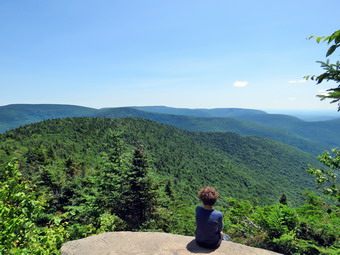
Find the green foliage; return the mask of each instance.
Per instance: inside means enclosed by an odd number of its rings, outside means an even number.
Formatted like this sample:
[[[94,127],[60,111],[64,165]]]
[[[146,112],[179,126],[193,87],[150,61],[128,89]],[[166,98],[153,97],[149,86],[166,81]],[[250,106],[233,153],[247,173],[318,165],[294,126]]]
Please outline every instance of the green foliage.
[[[321,189],[324,194],[334,199],[338,202],[340,202],[340,187],[336,172],[339,172],[340,168],[340,150],[334,148],[331,153],[325,151],[322,155],[318,156],[319,161],[323,163],[327,168],[327,169],[320,168],[316,168],[310,165],[307,172],[315,176],[315,181],[318,185],[318,188]]]
[[[110,214],[109,212],[106,212],[99,216],[99,224],[100,226],[96,231],[97,234],[107,232],[111,232],[116,230],[120,226],[124,224],[123,222],[118,216]]]
[[[22,240],[28,241],[28,236],[32,241],[26,249],[31,252],[41,253],[39,249],[45,249],[44,254],[57,253],[61,243],[68,239],[75,239],[107,231],[124,230],[141,230],[149,228],[159,229],[162,224],[158,212],[166,209],[162,209],[159,200],[160,193],[150,171],[154,171],[148,157],[139,145],[130,153],[132,147],[119,138],[116,132],[103,126],[105,130],[95,129],[92,137],[88,132],[99,122],[91,123],[85,119],[76,125],[77,133],[70,132],[61,119],[60,133],[54,137],[43,133],[56,132],[56,126],[45,126],[48,122],[44,122],[41,135],[30,128],[26,131],[36,133],[28,139],[26,147],[24,142],[26,134],[18,132],[18,137],[24,138],[21,144],[14,143],[18,153],[14,155],[20,162],[20,169],[27,178],[39,185],[36,191],[29,194],[47,198],[36,211],[36,218],[27,220],[32,226],[32,231],[21,222],[26,218],[16,214],[12,216],[11,220],[16,221],[22,220],[17,224],[30,233],[34,232],[36,234],[25,234]],[[57,216],[61,215],[63,223],[53,223]],[[47,246],[42,245],[38,246],[35,242],[44,242]],[[5,171],[3,180],[10,181],[4,177],[10,174]],[[20,249],[21,253],[25,247],[21,245]],[[16,174],[21,175],[16,167]],[[10,219],[4,221],[10,224]],[[172,192],[169,187],[167,192]],[[28,200],[33,202],[33,198]]]
[[[58,217],[55,217],[49,221],[48,225],[41,227],[37,226],[37,221],[42,215],[45,204],[44,200],[36,196],[36,194],[31,184],[23,179],[19,171],[17,164],[10,164],[0,169],[0,234],[0,253],[17,254],[58,254],[58,250],[67,236],[64,225]]]
[[[339,246],[339,215],[340,211],[338,207],[327,206],[320,198],[312,194],[308,195],[307,203],[300,207],[294,208],[281,204],[275,204],[270,206],[260,207],[254,207],[249,202],[239,201],[232,199],[230,201],[227,216],[231,224],[226,224],[226,232],[231,235],[233,240],[239,242],[249,245],[268,249],[285,254],[333,254]]]
[[[298,223],[298,218],[295,210],[287,206],[280,204],[275,204],[277,205],[264,207],[258,210],[254,217],[257,217],[257,221],[259,226],[266,230],[269,240],[273,239],[278,238],[284,234],[296,230]]]
[[[311,186],[312,178],[303,168],[313,157],[283,144],[258,137],[245,137],[231,133],[199,133],[185,131],[150,121],[139,119],[72,118],[45,121],[16,129],[0,136],[0,164],[15,158],[20,162],[14,167],[5,167],[1,177],[2,201],[18,192],[26,202],[12,208],[17,213],[7,217],[4,223],[19,227],[6,227],[6,231],[14,237],[3,250],[10,249],[12,253],[57,254],[62,242],[108,231],[133,230],[140,231],[161,231],[194,236],[196,193],[201,186],[212,185],[218,189],[221,195],[216,208],[223,212],[226,231],[236,241],[251,245],[289,253],[313,250],[328,251],[335,248],[337,236],[334,226],[338,225],[339,212],[332,207],[325,209],[323,203],[311,196],[308,205],[299,210],[281,204],[269,205],[277,200],[283,193],[288,195],[290,204],[299,204],[298,194],[304,187]],[[260,205],[268,206],[261,208],[239,199],[249,199]],[[18,189],[9,193],[7,186],[14,182],[12,190]],[[234,197],[226,199],[227,194]],[[276,188],[268,190],[269,186]]]
[[[143,224],[146,228],[145,222],[146,223],[148,219],[152,218],[155,213],[157,204],[157,197],[158,195],[157,190],[151,178],[148,174],[150,170],[148,159],[143,150],[143,145],[138,144],[133,153],[132,159],[132,163],[126,174],[125,180],[126,184],[121,198],[124,202],[125,207],[121,214],[123,219],[128,223],[129,228],[134,229],[139,229]]]
[[[224,224],[226,232],[231,236],[232,236],[234,241],[240,242],[244,242],[248,243],[247,239],[251,239],[254,236],[258,236],[259,231],[259,227],[248,217],[254,212],[255,208],[251,202],[244,200],[238,200],[234,198],[230,197],[227,200],[227,205],[228,211],[224,215]]]
[[[20,162],[20,169],[25,176],[41,186],[42,193],[50,194],[48,201],[51,211],[58,211],[65,212],[67,206],[75,206],[81,199],[82,194],[101,200],[96,202],[107,204],[106,208],[117,205],[117,198],[113,195],[119,196],[124,186],[122,182],[131,167],[133,154],[131,153],[137,141],[143,144],[145,151],[152,160],[149,170],[151,174],[162,179],[171,179],[181,194],[181,200],[186,200],[191,204],[196,202],[196,190],[205,185],[212,185],[219,189],[222,196],[229,195],[245,199],[258,199],[261,204],[268,204],[277,200],[282,193],[288,194],[292,205],[302,201],[301,191],[306,187],[310,187],[313,183],[312,179],[303,169],[309,162],[318,165],[313,156],[304,153],[286,145],[258,137],[245,137],[230,133],[204,133],[188,132],[150,121],[141,119],[72,118],[66,119],[51,120],[23,127],[6,133],[0,136],[0,149],[5,155],[0,161],[6,162],[15,156]],[[28,151],[40,151],[44,157],[43,161],[39,160],[27,160]],[[94,184],[98,184],[92,190],[81,191]],[[120,135],[120,142],[114,140],[116,135]],[[275,186],[275,189],[268,189],[267,186]],[[105,194],[98,198],[97,193]]]
[[[288,197],[284,194],[282,194],[282,196],[280,198],[279,203],[284,205],[288,205],[287,198]]]
[[[329,60],[328,58],[325,62],[321,61],[317,62],[321,64],[321,67],[326,71],[320,75],[306,76],[307,81],[308,79],[315,80],[319,84],[323,82],[324,80],[329,81],[333,81],[339,84],[340,82],[340,60],[333,64]],[[340,47],[340,30],[336,30],[332,35],[325,37],[326,36],[316,38],[316,43],[325,42],[329,45],[332,44],[327,51],[326,58],[333,54],[338,47]],[[327,90],[329,94],[325,95],[318,95],[322,100],[327,99],[332,99],[331,103],[339,102],[338,105],[338,111],[340,111],[340,85],[336,86],[338,87],[331,88]],[[307,39],[314,38],[312,36]]]
[[[23,181],[17,169],[17,165],[10,164],[3,169],[1,169],[0,176],[0,197],[1,205],[0,209],[1,223],[1,238],[0,242],[2,245],[1,250],[7,251],[22,244],[28,236],[32,235],[34,228],[34,221],[42,210],[43,202],[36,199],[36,198],[32,193],[32,191],[27,182]]]
[[[195,232],[196,225],[195,218],[195,205],[189,205],[179,200],[170,200],[162,208],[158,209],[157,216],[158,222],[158,226],[157,231],[162,231],[170,233],[185,235],[190,236],[194,236]]]

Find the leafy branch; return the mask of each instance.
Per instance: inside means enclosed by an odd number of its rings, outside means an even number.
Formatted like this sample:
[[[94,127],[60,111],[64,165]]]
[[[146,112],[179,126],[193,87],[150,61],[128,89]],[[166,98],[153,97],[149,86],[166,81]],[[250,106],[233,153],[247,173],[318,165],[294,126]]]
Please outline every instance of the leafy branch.
[[[319,61],[316,62],[321,64],[321,68],[325,70],[325,72],[319,75],[313,75],[305,76],[305,80],[312,80],[318,82],[315,84],[321,84],[324,80],[329,81],[335,81],[336,83],[340,83],[340,62],[338,61],[335,63],[331,64],[328,58],[326,61],[327,62]],[[328,45],[332,44],[327,51],[326,56],[327,57],[331,56],[340,45],[340,30],[336,30],[332,35],[325,37],[327,36],[318,37],[315,39],[317,43],[325,43],[325,41]],[[336,86],[338,87],[331,88],[326,91],[329,92],[325,95],[317,95],[321,100],[328,99],[332,99],[331,103],[335,103],[338,102],[338,111],[340,111],[340,85]],[[315,37],[314,36],[310,36],[308,39],[309,40]]]
[[[318,185],[318,188],[321,189],[324,194],[329,196],[339,202],[340,202],[340,187],[337,181],[337,177],[336,172],[340,170],[340,150],[336,149],[332,149],[332,152],[330,153],[327,151],[322,154],[323,155],[318,156],[319,161],[329,168],[327,170],[323,169],[319,169],[309,166],[307,172],[315,176],[315,181]]]

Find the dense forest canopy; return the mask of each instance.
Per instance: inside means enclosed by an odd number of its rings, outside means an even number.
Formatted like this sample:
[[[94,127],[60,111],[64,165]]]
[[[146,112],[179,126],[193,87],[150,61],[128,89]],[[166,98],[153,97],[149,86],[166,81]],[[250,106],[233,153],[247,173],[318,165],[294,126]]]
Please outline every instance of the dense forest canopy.
[[[289,254],[298,251],[313,255],[317,251],[336,251],[338,211],[331,205],[324,207],[325,203],[313,194],[303,195],[305,189],[314,189],[313,177],[306,172],[308,162],[321,168],[312,155],[282,143],[256,136],[246,136],[225,132],[190,132],[145,119],[135,118],[110,119],[106,118],[65,118],[45,121],[21,127],[0,135],[1,192],[1,220],[7,224],[0,226],[2,233],[0,251],[14,253],[57,254],[63,242],[107,231],[129,230],[140,231],[162,231],[193,236],[195,227],[194,208],[197,203],[196,191],[202,186],[209,185],[215,186],[221,195],[216,208],[223,212],[225,229],[236,241]],[[303,205],[294,210],[291,205]]]
[[[267,139],[253,136],[241,136],[234,133],[216,133],[188,132],[147,120],[134,118],[122,119],[92,118],[65,119],[51,120],[27,126],[5,133],[1,138],[0,152],[3,156],[1,160],[5,162],[17,157],[20,161],[23,173],[29,176],[36,175],[36,166],[47,169],[52,168],[56,179],[66,179],[65,173],[59,170],[69,164],[78,166],[82,176],[86,176],[92,171],[101,167],[101,153],[106,151],[105,144],[109,144],[109,134],[111,130],[119,135],[126,145],[124,149],[128,152],[133,149],[136,143],[141,143],[153,159],[154,173],[167,178],[189,192],[185,192],[188,200],[192,203],[196,202],[196,189],[203,185],[213,185],[219,188],[221,194],[234,196],[240,198],[256,200],[261,204],[267,204],[276,201],[282,193],[289,194],[291,201],[295,203],[301,202],[301,191],[313,183],[312,178],[304,171],[308,162],[316,162],[314,157],[287,145]],[[268,190],[268,186],[276,188]]]
[[[116,118],[137,117],[152,120],[179,128],[191,131],[210,132],[232,132],[244,135],[254,135],[268,138],[285,143],[312,154],[318,155],[324,151],[340,145],[340,138],[337,134],[340,123],[340,119],[321,121],[307,122],[291,116],[276,114],[268,114],[262,111],[258,111],[249,109],[234,109],[230,108],[222,109],[202,109],[198,110],[163,107],[139,107],[136,109],[131,107],[95,109],[85,107],[66,105],[10,105],[0,107],[0,133],[10,129],[24,125],[49,119],[71,117],[97,117]]]

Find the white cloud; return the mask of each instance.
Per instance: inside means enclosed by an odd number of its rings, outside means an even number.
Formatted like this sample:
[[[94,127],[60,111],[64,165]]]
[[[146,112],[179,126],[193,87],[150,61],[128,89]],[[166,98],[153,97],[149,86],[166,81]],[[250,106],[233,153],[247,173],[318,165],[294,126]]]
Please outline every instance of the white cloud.
[[[302,80],[289,80],[288,82],[293,84],[296,83],[305,83],[308,81],[304,79]]]
[[[248,85],[248,81],[235,81],[233,84],[234,87],[244,87]]]
[[[288,100],[291,101],[295,101],[297,99],[293,97],[289,97]]]

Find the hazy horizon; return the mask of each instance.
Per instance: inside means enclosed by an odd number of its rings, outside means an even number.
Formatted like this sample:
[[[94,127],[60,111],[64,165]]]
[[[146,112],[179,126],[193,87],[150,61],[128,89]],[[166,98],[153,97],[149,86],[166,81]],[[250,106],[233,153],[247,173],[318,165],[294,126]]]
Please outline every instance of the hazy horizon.
[[[240,109],[259,110],[263,111],[269,114],[284,114],[301,117],[316,116],[321,116],[333,118],[340,118],[340,112],[333,110],[313,110],[309,109],[305,110],[297,109],[296,110],[292,109],[260,109],[254,108],[232,107],[207,108],[201,107],[175,107],[164,105],[130,105],[114,107],[115,106],[107,106],[99,108],[81,105],[71,104],[51,104],[39,103],[35,104],[15,103],[14,104],[0,105],[0,107],[8,106],[13,105],[60,105],[77,106],[95,109],[115,108],[134,107],[164,107],[180,109],[191,109],[195,110],[204,109]]]
[[[0,29],[2,36],[0,43],[0,88],[2,93],[0,105],[23,103],[37,104],[41,103],[83,105],[94,108],[151,105],[164,105],[180,108],[227,108],[317,110],[336,110],[338,105],[319,100],[315,95],[322,94],[335,84],[325,82],[319,85],[304,79],[305,75],[320,74],[322,70],[316,61],[324,59],[328,44],[318,44],[313,40],[305,40],[310,36],[328,36],[338,29],[338,12],[340,5],[338,0],[287,1],[281,2],[266,0],[257,1],[247,0],[232,2],[218,0],[211,2],[196,0],[181,1],[175,0],[170,2],[150,0],[144,1],[119,1],[99,0],[94,2],[77,0],[43,1],[13,1],[0,1]]]

